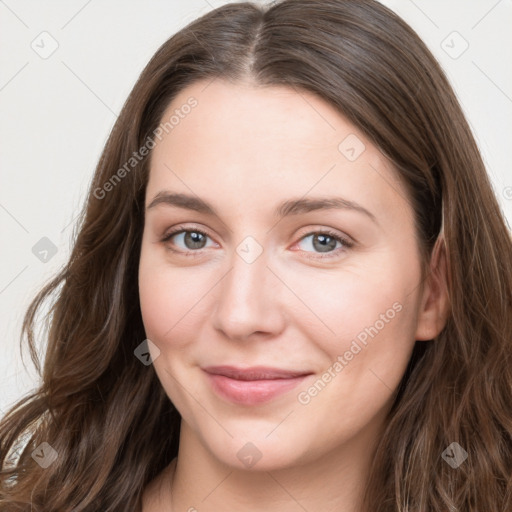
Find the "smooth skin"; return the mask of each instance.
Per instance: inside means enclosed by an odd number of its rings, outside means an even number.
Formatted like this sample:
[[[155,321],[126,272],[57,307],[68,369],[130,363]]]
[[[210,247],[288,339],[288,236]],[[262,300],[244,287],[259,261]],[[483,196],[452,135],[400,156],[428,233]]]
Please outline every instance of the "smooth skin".
[[[199,104],[160,140],[152,151],[139,270],[140,301],[146,336],[161,351],[152,350],[154,368],[165,391],[182,416],[179,455],[144,491],[144,512],[184,511],[215,512],[230,510],[278,512],[320,511],[357,512],[360,508],[362,492],[385,417],[410,358],[415,340],[431,340],[442,330],[447,317],[446,264],[443,251],[433,258],[429,274],[423,280],[413,212],[405,189],[392,166],[379,150],[335,109],[311,93],[287,87],[262,87],[249,83],[232,83],[218,79],[194,83],[182,91],[163,114],[166,120],[193,95]],[[300,386],[262,404],[248,406],[229,402],[214,391],[201,367],[226,364],[244,367],[260,365],[313,372]],[[354,208],[323,209],[277,217],[274,211],[282,201],[337,196],[365,208],[371,215]],[[338,373],[331,368],[363,330],[375,324],[395,303],[402,307]],[[181,208],[164,202],[148,207],[161,191],[197,196],[212,205],[217,215]],[[355,159],[343,140],[354,134],[366,149]],[[251,467],[237,456],[246,444],[259,460]],[[330,367],[331,379],[317,393],[309,391]],[[318,235],[328,229],[352,245]],[[186,230],[163,242],[164,236],[179,226]],[[298,401],[301,391],[310,397],[308,404]],[[243,254],[256,255],[260,253],[251,263]],[[206,238],[194,232],[194,228],[206,232]]]

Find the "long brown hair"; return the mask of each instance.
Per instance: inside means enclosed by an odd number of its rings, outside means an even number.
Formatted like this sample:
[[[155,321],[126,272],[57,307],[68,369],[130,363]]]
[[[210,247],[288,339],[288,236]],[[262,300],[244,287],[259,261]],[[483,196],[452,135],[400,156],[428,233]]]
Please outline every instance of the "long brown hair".
[[[0,423],[0,505],[2,510],[39,511],[140,511],[143,488],[177,455],[180,415],[165,394],[152,366],[142,365],[133,352],[145,338],[138,297],[137,279],[149,158],[145,158],[108,187],[104,186],[155,133],[165,109],[180,90],[199,79],[249,80],[256,85],[284,85],[317,94],[353,123],[390,159],[407,188],[415,212],[418,242],[426,270],[435,245],[445,252],[451,310],[446,326],[436,339],[417,343],[376,452],[367,488],[366,509],[373,512],[512,511],[512,242],[469,126],[443,71],[416,33],[394,13],[374,0],[285,0],[266,7],[250,3],[226,4],[194,21],[164,43],[144,69],[125,104],[102,153],[76,231],[68,265],[33,299],[24,319],[22,337],[26,334],[34,365],[41,371],[34,343],[37,314],[43,302],[55,294],[44,332],[47,345],[40,387],[13,406]],[[467,459],[455,469],[441,455],[455,442],[467,452]],[[44,469],[36,461],[42,442],[51,446],[54,461]]]

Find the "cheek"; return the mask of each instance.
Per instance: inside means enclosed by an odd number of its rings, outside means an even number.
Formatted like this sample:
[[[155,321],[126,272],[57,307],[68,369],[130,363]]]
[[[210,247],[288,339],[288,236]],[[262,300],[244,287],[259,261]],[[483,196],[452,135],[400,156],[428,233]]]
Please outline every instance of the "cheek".
[[[180,348],[188,343],[190,339],[190,334],[197,331],[197,326],[205,322],[201,319],[205,314],[204,308],[207,302],[207,296],[213,285],[208,272],[184,267],[171,266],[163,254],[151,247],[145,248],[143,244],[139,267],[139,298],[143,322],[147,337],[156,343],[162,352]]]
[[[179,304],[179,293],[177,293],[179,285],[168,270],[163,265],[161,259],[156,257],[156,250],[143,239],[139,268],[139,297],[142,317],[147,337],[156,343],[161,348],[161,343],[172,328],[175,322],[175,313]]]
[[[341,268],[328,270],[311,268],[299,274],[295,269],[287,270],[282,279],[288,283],[300,301],[290,298],[291,303],[296,303],[294,320],[308,335],[309,339],[315,340],[331,358],[349,349],[353,340],[359,340],[361,347],[369,340],[389,337],[395,339],[395,347],[399,344],[401,339],[410,343],[410,336],[413,331],[415,293],[411,293],[419,280],[420,270],[418,265],[413,261],[404,262],[403,258],[389,250],[363,258],[354,258],[354,264],[349,261]]]
[[[142,317],[146,333],[149,339],[160,339],[162,334],[172,326],[168,323],[169,318],[168,311],[172,310],[173,304],[168,301],[173,295],[165,293],[165,288],[162,282],[164,278],[144,255],[141,255],[141,260],[139,270],[139,297]]]
[[[325,436],[333,438],[354,435],[368,424],[387,407],[405,372],[414,344],[415,304],[407,286],[390,279],[387,284],[381,281],[379,290],[362,280],[358,286],[346,286],[343,294],[340,290],[332,296],[342,308],[329,306],[330,317],[325,319],[335,330],[337,336],[310,338],[324,354],[324,364],[314,382],[298,390],[297,400],[300,405],[297,411],[300,415],[300,421],[306,424],[313,418],[322,418]],[[327,411],[338,411],[331,414]]]
[[[402,379],[414,345],[417,294],[414,290],[420,277],[420,268],[416,261],[405,261],[392,251],[367,259],[364,265],[359,260],[357,265],[347,265],[337,276],[317,273],[315,280],[301,279],[302,286],[297,293],[303,293],[304,300],[315,314],[310,324],[298,319],[306,335],[323,354],[319,377],[322,382],[316,381],[310,387],[298,390],[303,393],[297,397],[299,403],[306,405],[305,411],[315,411],[321,416],[325,410],[336,410],[342,404],[346,415],[343,420],[343,428],[359,428],[384,406]],[[333,432],[338,432],[341,427],[339,417],[334,415],[328,422]],[[318,329],[323,323],[321,336]]]
[[[192,324],[197,313],[193,305],[197,303],[199,297],[197,287],[191,287],[195,291],[191,293],[190,276],[186,276],[177,269],[170,269],[168,264],[162,263],[162,258],[157,258],[151,248],[146,252],[142,250],[139,268],[139,296],[142,317],[146,335],[159,349],[159,354],[153,361],[153,367],[167,395],[178,409],[186,412],[191,409],[188,399],[182,388],[177,382],[187,382],[187,353],[181,350],[190,342],[190,333],[194,331]]]

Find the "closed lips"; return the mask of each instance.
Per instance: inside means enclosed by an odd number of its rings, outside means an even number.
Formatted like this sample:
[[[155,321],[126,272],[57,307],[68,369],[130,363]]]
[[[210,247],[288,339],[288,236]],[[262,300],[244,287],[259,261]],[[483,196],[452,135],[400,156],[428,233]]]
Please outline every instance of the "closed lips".
[[[286,379],[290,379],[300,377],[311,374],[313,372],[278,369],[266,367],[237,368],[230,366],[213,366],[203,368],[203,370],[210,374],[224,376],[232,379],[248,381],[263,380]]]

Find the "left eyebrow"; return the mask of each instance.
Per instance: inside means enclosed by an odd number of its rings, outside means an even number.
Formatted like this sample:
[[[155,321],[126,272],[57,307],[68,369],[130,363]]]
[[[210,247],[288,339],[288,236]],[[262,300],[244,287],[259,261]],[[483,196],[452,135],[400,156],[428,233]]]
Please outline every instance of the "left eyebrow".
[[[285,201],[276,208],[274,215],[280,218],[291,215],[296,215],[318,210],[337,209],[353,210],[362,213],[371,219],[374,223],[378,224],[377,220],[374,214],[356,202],[339,197],[332,197],[303,198]]]
[[[288,216],[304,214],[312,211],[332,209],[352,210],[362,213],[371,219],[374,223],[379,224],[374,214],[359,204],[355,202],[339,197],[334,197],[317,197],[286,200],[278,205],[274,212],[274,216],[280,219]],[[219,214],[211,204],[199,197],[180,193],[173,193],[163,190],[156,195],[146,209],[148,210],[162,204],[195,211],[220,218]]]

